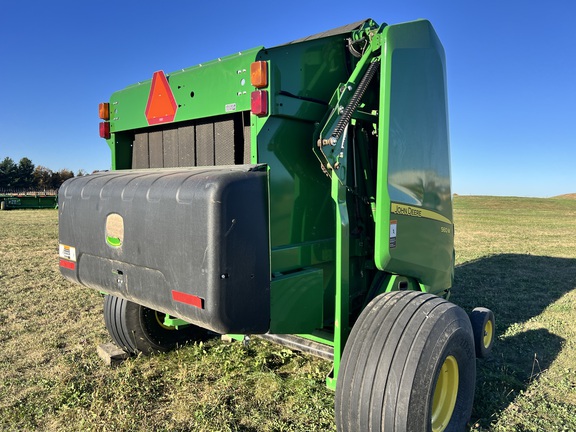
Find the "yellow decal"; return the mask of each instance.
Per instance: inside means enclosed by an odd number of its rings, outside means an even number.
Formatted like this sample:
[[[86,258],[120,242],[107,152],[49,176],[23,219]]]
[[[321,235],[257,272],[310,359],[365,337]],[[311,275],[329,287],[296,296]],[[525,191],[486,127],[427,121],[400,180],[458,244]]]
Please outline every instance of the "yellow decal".
[[[411,217],[424,218],[434,220],[448,224],[452,224],[452,222],[447,218],[436,212],[418,207],[395,203],[391,203],[391,213],[398,215],[411,216]]]

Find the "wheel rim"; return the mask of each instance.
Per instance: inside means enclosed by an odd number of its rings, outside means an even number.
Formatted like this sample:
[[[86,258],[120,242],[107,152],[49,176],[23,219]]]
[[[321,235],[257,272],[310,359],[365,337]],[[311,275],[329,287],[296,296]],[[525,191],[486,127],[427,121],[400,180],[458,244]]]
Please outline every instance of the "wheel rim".
[[[493,336],[493,328],[492,321],[488,320],[485,325],[484,330],[483,342],[484,348],[488,348],[491,345]]]
[[[432,428],[433,432],[441,432],[445,430],[452,416],[456,402],[458,393],[459,377],[459,372],[458,363],[455,357],[451,355],[447,357],[442,365],[436,384],[434,392],[432,408]]]

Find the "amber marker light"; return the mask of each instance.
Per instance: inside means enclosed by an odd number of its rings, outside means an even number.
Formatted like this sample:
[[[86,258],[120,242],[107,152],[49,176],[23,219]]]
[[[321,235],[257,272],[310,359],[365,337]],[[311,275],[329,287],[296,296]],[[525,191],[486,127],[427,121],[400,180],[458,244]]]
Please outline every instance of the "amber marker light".
[[[100,103],[99,106],[99,118],[103,120],[109,120],[110,118],[110,114],[109,103]]]
[[[262,88],[268,86],[267,65],[267,61],[256,61],[251,64],[250,73],[251,83],[254,87],[258,88]]]

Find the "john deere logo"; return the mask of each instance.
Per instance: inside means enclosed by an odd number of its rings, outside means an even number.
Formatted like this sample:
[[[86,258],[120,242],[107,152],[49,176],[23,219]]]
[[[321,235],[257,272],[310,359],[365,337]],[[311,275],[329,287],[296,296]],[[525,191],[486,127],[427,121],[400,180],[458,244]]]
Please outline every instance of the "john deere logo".
[[[124,225],[122,216],[118,214],[113,213],[107,216],[106,223],[106,241],[110,246],[115,247],[119,247],[122,245],[124,237]]]

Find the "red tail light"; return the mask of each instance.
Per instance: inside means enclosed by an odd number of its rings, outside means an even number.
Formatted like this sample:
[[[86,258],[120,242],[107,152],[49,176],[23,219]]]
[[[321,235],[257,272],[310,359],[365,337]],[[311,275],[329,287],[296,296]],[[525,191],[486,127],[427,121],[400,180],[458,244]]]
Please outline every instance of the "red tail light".
[[[108,122],[101,122],[99,125],[99,134],[101,138],[108,139],[111,137],[110,128],[110,123]]]
[[[261,117],[268,115],[268,91],[264,90],[258,90],[251,93],[251,112],[255,115]]]

